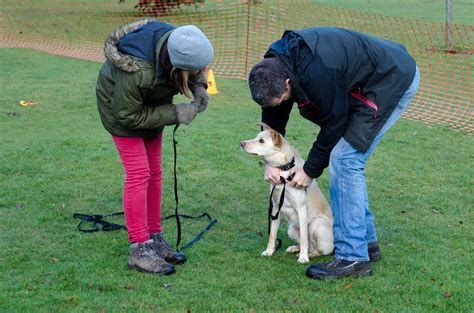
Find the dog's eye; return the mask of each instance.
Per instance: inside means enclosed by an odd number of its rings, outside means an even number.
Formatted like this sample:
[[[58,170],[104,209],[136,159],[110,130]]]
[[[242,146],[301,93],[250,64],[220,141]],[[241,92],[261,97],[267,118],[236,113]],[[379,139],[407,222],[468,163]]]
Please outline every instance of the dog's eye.
[[[259,143],[264,143],[265,142],[264,139],[259,139]]]

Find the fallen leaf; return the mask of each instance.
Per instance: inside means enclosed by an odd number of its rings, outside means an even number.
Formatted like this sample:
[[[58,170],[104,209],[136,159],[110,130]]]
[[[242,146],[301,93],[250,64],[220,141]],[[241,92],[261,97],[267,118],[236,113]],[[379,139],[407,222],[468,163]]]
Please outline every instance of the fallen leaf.
[[[352,283],[349,283],[343,286],[344,289],[348,289],[352,288]]]
[[[448,291],[444,291],[446,292],[443,292],[443,297],[448,298],[450,298],[452,295],[452,293]]]
[[[129,290],[133,290],[135,287],[133,284],[129,283],[125,288]]]
[[[55,262],[61,261],[60,260],[60,259],[55,257],[54,256],[51,260]]]

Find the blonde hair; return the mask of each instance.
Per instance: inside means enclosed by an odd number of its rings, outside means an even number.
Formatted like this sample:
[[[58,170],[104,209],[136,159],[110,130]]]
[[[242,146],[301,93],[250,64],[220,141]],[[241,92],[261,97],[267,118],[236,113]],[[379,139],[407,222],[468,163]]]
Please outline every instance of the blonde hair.
[[[188,70],[184,70],[179,68],[173,67],[170,74],[170,79],[183,95],[189,98],[192,98],[192,93],[189,87],[188,82],[188,78],[189,80],[190,73]]]

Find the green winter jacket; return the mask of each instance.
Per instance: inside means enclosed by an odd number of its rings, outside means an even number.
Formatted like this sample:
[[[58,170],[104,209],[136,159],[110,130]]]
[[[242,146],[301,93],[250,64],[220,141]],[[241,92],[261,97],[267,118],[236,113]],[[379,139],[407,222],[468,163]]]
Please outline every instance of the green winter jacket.
[[[107,131],[116,136],[125,137],[132,137],[155,138],[163,129],[167,125],[177,124],[177,114],[172,97],[180,92],[166,77],[156,77],[157,68],[154,63],[129,55],[125,55],[118,51],[116,46],[121,37],[134,30],[137,25],[129,24],[111,34],[106,42],[105,53],[107,60],[103,65],[100,71],[96,86],[96,91],[99,114],[103,125]],[[163,35],[157,43],[155,51],[159,61],[159,52],[172,31],[169,31]],[[206,78],[204,74],[190,78],[191,84],[199,84],[206,85]]]

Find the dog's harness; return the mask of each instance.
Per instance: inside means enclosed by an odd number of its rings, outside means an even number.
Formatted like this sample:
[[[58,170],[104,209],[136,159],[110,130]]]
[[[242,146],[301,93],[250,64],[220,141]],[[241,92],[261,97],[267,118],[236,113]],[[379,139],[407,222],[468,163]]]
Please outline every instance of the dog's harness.
[[[285,196],[286,185],[286,181],[291,181],[296,173],[291,173],[286,179],[280,175],[280,182],[284,185],[280,197],[279,202],[278,209],[275,215],[272,214],[273,208],[272,196],[275,189],[275,184],[272,188],[269,199],[268,218],[268,235],[270,234],[271,224],[271,220],[278,220],[280,212],[284,202]],[[287,164],[280,166],[276,166],[283,171],[287,171],[295,166],[295,158],[293,157],[291,161]],[[275,249],[281,248],[282,244],[282,240],[279,238],[277,238],[278,243]]]

